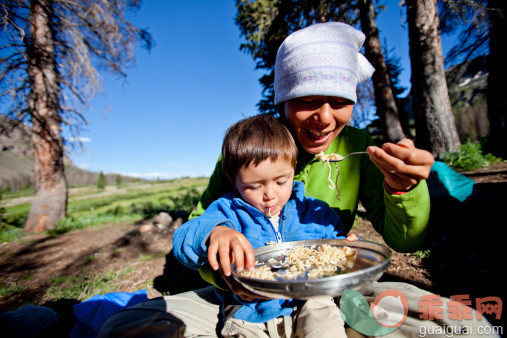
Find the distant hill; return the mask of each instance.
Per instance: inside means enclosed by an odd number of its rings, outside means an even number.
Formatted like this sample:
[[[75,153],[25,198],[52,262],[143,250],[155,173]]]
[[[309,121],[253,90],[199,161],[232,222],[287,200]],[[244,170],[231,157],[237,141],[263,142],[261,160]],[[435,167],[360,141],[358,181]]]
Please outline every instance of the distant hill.
[[[31,128],[24,124],[18,123],[0,113],[0,188],[3,190],[9,190],[13,191],[34,186],[33,169],[34,165],[33,160],[33,148],[31,140]],[[64,158],[66,176],[69,185],[83,185],[96,184],[100,172],[95,172],[89,171],[76,167],[68,157]],[[109,184],[114,184],[117,174],[115,173],[104,173]],[[121,175],[123,183],[139,179],[132,177]]]
[[[488,136],[490,131],[488,114],[487,109],[487,81],[489,73],[488,68],[487,55],[483,55],[456,66],[453,66],[446,70],[446,75],[451,103],[460,140],[464,142],[468,139],[476,141]]]
[[[451,104],[459,137],[462,143],[468,140],[477,141],[489,136],[489,120],[487,110],[487,100],[486,95],[488,74],[487,55],[483,55],[458,65],[452,66],[446,69],[446,77]],[[411,95],[409,94],[405,97],[400,99],[400,121],[402,116],[406,119],[412,137],[415,137],[415,123]],[[376,119],[369,124],[366,128],[368,132],[379,144],[383,144],[382,137],[382,132],[380,120]]]

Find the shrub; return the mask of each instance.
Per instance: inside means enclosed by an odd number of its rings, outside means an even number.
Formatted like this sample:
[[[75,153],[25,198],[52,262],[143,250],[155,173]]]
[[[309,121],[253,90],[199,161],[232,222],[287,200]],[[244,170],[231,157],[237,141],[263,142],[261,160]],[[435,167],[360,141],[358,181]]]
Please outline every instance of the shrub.
[[[104,172],[100,172],[100,173],[97,180],[97,188],[102,189],[104,189],[107,184],[106,178],[105,177],[103,173]]]
[[[442,161],[454,169],[467,171],[487,167],[492,164],[503,160],[489,153],[483,156],[482,148],[480,143],[471,142],[470,140],[466,140],[468,141],[460,146],[457,152],[447,152],[442,155]]]
[[[26,215],[15,214],[13,215],[6,215],[6,210],[4,207],[0,207],[0,243],[9,242],[19,237],[23,234],[22,228],[26,220]],[[0,202],[2,198],[2,191],[0,188]]]

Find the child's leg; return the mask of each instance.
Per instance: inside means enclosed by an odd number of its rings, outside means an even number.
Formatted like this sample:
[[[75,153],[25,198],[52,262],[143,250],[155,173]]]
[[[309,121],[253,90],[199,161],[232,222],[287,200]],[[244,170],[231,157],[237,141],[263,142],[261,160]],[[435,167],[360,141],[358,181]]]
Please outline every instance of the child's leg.
[[[217,337],[217,327],[220,308],[220,303],[212,286],[202,289],[164,297],[159,299],[153,299],[116,313],[103,325],[98,337],[175,337],[186,336]]]
[[[339,309],[331,296],[320,296],[311,298],[302,305],[296,314],[295,319],[295,337],[315,338],[328,337],[347,337],[345,332],[344,323]]]
[[[265,338],[269,338],[270,336],[267,329],[266,323],[253,323],[231,317],[227,319],[221,332],[223,337],[243,337],[248,338],[252,337]]]

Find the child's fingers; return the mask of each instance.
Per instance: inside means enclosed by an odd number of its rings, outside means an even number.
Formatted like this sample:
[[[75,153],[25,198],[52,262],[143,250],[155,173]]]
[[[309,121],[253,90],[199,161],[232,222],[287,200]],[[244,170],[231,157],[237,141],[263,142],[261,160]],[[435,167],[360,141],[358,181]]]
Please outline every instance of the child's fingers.
[[[252,270],[255,265],[255,257],[253,249],[249,241],[245,237],[241,237],[236,241],[231,244],[231,248],[234,255],[237,271],[241,271],[245,268]]]
[[[245,255],[246,263],[246,268],[251,271],[255,268],[255,255],[253,249],[250,244],[248,249],[244,251]]]
[[[244,252],[242,245],[238,242],[231,244],[231,250],[234,257],[234,260],[236,264],[236,268],[238,272],[242,271],[243,270],[245,265]]]
[[[208,261],[213,270],[215,270],[215,271],[219,269],[219,264],[217,258],[218,246],[215,241],[208,246]]]
[[[346,238],[347,241],[349,242],[353,242],[358,240],[358,239],[357,235],[353,233],[349,233]]]
[[[221,265],[223,271],[226,276],[230,276],[231,274],[231,266],[230,249],[228,245],[226,246],[228,247],[220,247],[218,253],[220,261],[220,267]]]

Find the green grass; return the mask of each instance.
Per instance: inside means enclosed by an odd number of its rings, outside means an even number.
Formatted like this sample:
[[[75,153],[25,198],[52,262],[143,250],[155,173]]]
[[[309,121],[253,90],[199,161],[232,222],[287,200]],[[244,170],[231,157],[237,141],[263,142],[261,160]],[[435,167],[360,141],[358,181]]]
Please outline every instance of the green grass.
[[[138,220],[144,218],[139,214],[123,215],[105,214],[101,214],[97,215],[93,214],[89,214],[78,217],[66,218],[60,221],[55,229],[47,231],[47,234],[55,236],[74,230],[83,229],[89,227],[112,223],[134,222]]]
[[[495,157],[492,153],[483,154],[482,145],[478,142],[472,142],[468,139],[467,142],[462,144],[456,152],[446,152],[441,155],[441,160],[449,166],[456,170],[468,171],[487,167],[494,163],[501,162],[503,159]]]
[[[0,228],[0,243],[9,242],[13,241],[23,236],[24,235],[23,230],[21,228],[9,225],[5,225],[1,227]]]
[[[429,249],[425,249],[427,250],[420,250],[413,253],[411,253],[411,256],[418,258],[423,258],[421,259],[427,258],[431,256],[431,250]]]
[[[50,282],[50,286],[47,291],[46,296],[47,300],[70,299],[75,299],[81,301],[85,300],[95,295],[116,292],[118,287],[115,284],[128,276],[127,275],[135,270],[135,268],[131,267],[118,271],[112,269],[102,274],[93,272],[89,273],[86,271],[79,275],[75,276],[60,276],[53,278]]]
[[[27,288],[14,282],[7,282],[0,285],[0,297],[4,297],[8,296],[25,291]]]
[[[67,217],[61,220],[56,228],[47,233],[54,236],[74,230],[111,223],[131,223],[143,219],[151,218],[159,212],[184,211],[189,212],[196,205],[200,195],[208,183],[208,178],[186,178],[167,181],[137,182],[123,183],[121,189],[115,186],[108,187],[104,190],[98,189],[94,186],[82,186],[69,189],[69,199],[67,207]],[[0,225],[0,242],[8,242],[23,238],[23,227],[30,208],[30,203],[22,204],[4,207],[3,216],[4,221]],[[2,197],[2,202],[7,202],[11,196],[4,193]]]
[[[167,253],[162,251],[158,251],[156,252],[155,252],[148,254],[141,255],[139,258],[139,261],[144,262],[144,261],[148,261],[156,258],[165,257]]]

